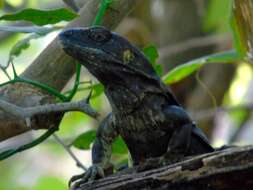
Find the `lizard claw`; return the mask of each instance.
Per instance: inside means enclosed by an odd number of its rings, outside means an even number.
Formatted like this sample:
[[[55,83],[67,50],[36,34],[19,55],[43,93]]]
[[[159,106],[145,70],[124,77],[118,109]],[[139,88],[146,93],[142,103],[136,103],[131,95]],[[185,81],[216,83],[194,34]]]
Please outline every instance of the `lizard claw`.
[[[69,187],[71,187],[71,190],[73,190],[77,189],[83,185],[84,183],[88,182],[92,182],[96,179],[104,177],[104,172],[102,167],[98,165],[93,165],[83,174],[77,175],[72,177],[69,182]]]
[[[84,177],[85,175],[85,173],[82,174],[73,176],[72,176],[68,183],[68,187],[71,187],[71,184],[76,181]]]

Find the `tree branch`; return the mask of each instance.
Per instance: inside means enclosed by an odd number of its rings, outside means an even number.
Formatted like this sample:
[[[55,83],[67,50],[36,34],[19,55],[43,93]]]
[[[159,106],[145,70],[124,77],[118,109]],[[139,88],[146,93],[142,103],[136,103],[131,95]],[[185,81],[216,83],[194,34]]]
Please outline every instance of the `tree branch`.
[[[253,104],[251,103],[247,104],[243,104],[234,106],[229,106],[217,107],[215,110],[214,108],[198,111],[189,111],[190,115],[195,119],[193,120],[199,121],[209,119],[213,117],[219,112],[231,112],[243,110],[248,111],[253,111]]]
[[[74,0],[62,0],[66,5],[76,12],[80,11],[79,10],[79,7],[77,5]]]
[[[231,36],[228,34],[223,34],[221,35],[215,35],[199,37],[194,38],[177,43],[173,45],[166,46],[159,48],[159,59],[160,61],[165,59],[170,56],[178,54],[178,53],[186,51],[191,49],[196,48],[206,47],[214,45],[227,44],[232,41]]]
[[[86,99],[76,102],[59,103],[55,104],[48,104],[25,108],[20,107],[8,102],[1,100],[0,101],[0,109],[1,109],[7,113],[25,120],[28,127],[31,129],[33,128],[31,125],[31,118],[35,116],[36,115],[44,114],[57,113],[64,113],[70,111],[79,111],[84,113],[94,118],[97,118],[98,114],[95,110],[93,110],[87,102],[87,99]]]
[[[224,150],[192,157],[180,162],[150,170],[137,173],[134,169],[125,172],[123,171],[91,183],[87,183],[75,190],[98,190],[102,189],[113,190],[119,189],[130,190],[142,190],[146,189],[159,190],[163,190],[167,189],[174,190],[201,190],[205,189],[226,190],[237,189],[250,190],[253,186],[253,181],[252,177],[253,173],[253,146],[249,146],[245,147],[239,147],[226,149]]]

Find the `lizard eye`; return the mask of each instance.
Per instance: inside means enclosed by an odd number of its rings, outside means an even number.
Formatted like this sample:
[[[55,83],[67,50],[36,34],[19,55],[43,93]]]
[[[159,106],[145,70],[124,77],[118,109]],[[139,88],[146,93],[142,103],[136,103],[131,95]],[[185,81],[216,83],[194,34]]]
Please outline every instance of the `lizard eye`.
[[[97,42],[103,42],[107,41],[111,38],[111,34],[110,31],[102,27],[94,27],[96,28],[91,28],[89,34],[88,33],[89,38]]]
[[[128,49],[124,51],[123,54],[123,61],[124,63],[128,63],[132,61],[133,59],[134,61],[134,56],[133,52],[132,52]]]

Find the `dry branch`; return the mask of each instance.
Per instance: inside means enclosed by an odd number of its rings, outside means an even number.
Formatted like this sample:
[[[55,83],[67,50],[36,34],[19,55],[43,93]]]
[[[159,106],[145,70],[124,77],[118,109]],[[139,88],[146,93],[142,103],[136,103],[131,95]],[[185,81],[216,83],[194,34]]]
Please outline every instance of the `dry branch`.
[[[158,62],[164,60],[169,57],[173,55],[177,55],[177,54],[191,49],[198,48],[202,48],[216,45],[216,46],[221,44],[224,45],[231,43],[232,40],[230,35],[228,34],[224,34],[220,35],[214,35],[201,37],[197,37],[190,39],[171,45],[166,46],[159,48],[159,58]]]
[[[22,77],[31,79],[48,85],[60,91],[61,91],[75,72],[75,61],[64,53],[61,49],[56,37],[52,42],[21,75]],[[18,83],[1,88],[0,93],[0,99],[7,101],[21,107],[30,107],[44,104],[53,103],[55,102],[55,98],[43,91],[30,85]],[[112,6],[107,12],[103,21],[103,25],[111,29],[115,27],[122,19],[137,3],[141,3],[142,0],[135,1],[133,0],[123,0],[114,2]],[[0,141],[13,137],[28,130],[24,121],[3,112],[0,112]],[[99,7],[100,0],[89,0],[79,12],[80,16],[68,25],[67,28],[85,26],[90,26],[96,14]],[[58,126],[59,122],[61,119],[62,115],[56,117],[52,114],[44,117],[38,117],[32,124],[33,129],[49,128],[53,126]]]
[[[196,156],[177,163],[146,171],[137,173],[134,169],[126,174],[123,171],[91,183],[86,184],[77,190],[142,190],[146,189],[161,190],[169,189],[172,190],[202,190],[206,189],[215,190],[229,190],[238,189],[249,190],[253,188],[253,146],[248,146],[246,147],[238,147],[226,149],[225,150]]]

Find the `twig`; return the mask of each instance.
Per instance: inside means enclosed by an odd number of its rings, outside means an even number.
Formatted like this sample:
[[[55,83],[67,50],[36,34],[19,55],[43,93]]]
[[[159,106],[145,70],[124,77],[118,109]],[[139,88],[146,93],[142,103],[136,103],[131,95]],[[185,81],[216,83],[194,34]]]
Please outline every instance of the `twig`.
[[[198,121],[203,120],[205,120],[215,116],[217,113],[218,112],[231,112],[241,110],[253,111],[253,103],[249,104],[245,104],[234,106],[229,106],[219,107],[215,109],[208,109],[200,111],[189,111],[191,115],[194,119]]]
[[[0,65],[0,68],[2,71],[6,76],[10,81],[11,79],[11,77],[10,76],[6,70],[7,68],[4,66]]]
[[[162,60],[167,57],[178,53],[184,51],[194,48],[220,44],[225,44],[231,41],[231,36],[228,34],[225,34],[221,35],[216,35],[201,37],[194,38],[181,42],[171,45],[159,48],[159,60]]]
[[[81,168],[85,171],[87,171],[87,169],[78,159],[74,154],[70,148],[71,147],[69,147],[55,134],[53,134],[53,136],[57,142],[61,145],[62,145],[62,146],[69,154],[76,163],[76,165],[80,168]]]
[[[79,11],[79,7],[77,5],[74,0],[62,0],[65,4],[76,12],[78,12]]]

